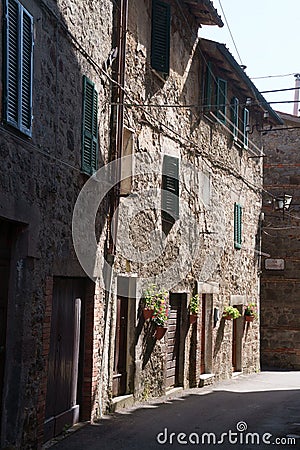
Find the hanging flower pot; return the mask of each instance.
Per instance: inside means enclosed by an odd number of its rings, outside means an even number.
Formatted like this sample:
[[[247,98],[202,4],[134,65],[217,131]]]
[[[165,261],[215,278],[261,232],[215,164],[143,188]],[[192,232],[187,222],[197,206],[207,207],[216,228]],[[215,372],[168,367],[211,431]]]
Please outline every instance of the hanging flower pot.
[[[196,322],[198,315],[196,314],[190,314],[189,318],[190,322],[190,324],[192,324],[196,323]]]
[[[145,320],[152,318],[154,311],[154,309],[150,309],[144,308],[143,311],[143,315]]]
[[[245,318],[245,321],[250,322],[251,322],[255,319],[258,318],[257,307],[257,305],[253,302],[251,302],[246,305],[245,306],[244,314]]]
[[[254,320],[254,316],[249,315],[245,315],[245,321],[248,322],[253,322]]]
[[[234,318],[230,315],[227,315],[223,316],[225,320],[231,320]]]
[[[156,329],[155,336],[154,336],[157,340],[161,340],[165,334],[167,330],[167,327],[161,326],[157,326]]]
[[[240,317],[241,315],[239,311],[236,307],[230,306],[226,306],[224,309],[223,315],[224,319],[229,320],[236,319]]]

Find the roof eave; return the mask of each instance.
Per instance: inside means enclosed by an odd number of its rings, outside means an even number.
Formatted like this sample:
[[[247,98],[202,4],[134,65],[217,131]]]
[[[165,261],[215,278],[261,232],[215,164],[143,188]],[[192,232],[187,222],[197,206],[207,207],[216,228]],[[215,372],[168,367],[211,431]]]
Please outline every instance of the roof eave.
[[[227,60],[228,62],[239,75],[253,94],[260,105],[268,111],[270,115],[276,123],[282,125],[283,121],[259,91],[242,68],[236,61],[224,44],[219,43],[215,42],[218,49]]]
[[[188,5],[191,12],[194,16],[198,22],[199,26],[204,25],[216,25],[220,27],[224,27],[224,24],[216,9],[214,8],[213,3],[209,0],[182,0]]]

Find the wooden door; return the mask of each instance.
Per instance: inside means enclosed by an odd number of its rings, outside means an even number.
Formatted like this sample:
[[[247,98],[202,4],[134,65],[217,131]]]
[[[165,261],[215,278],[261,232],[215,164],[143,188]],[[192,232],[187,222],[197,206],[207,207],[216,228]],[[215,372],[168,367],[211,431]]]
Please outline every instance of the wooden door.
[[[54,277],[51,325],[51,333],[49,357],[48,375],[44,438],[47,440],[61,432],[66,425],[72,425],[79,420],[79,405],[77,392],[78,384],[79,351],[80,341],[81,310],[84,300],[85,284],[85,280],[74,278],[66,278]]]
[[[1,221],[0,224],[0,419],[1,421],[2,405],[2,398],[4,383],[6,348],[7,313],[8,301],[9,273],[10,275],[10,262],[12,242],[12,226],[7,222]]]
[[[231,322],[233,322],[232,337],[232,370],[234,373],[237,369],[237,321],[236,319]]]
[[[168,321],[167,342],[167,360],[166,383],[166,387],[171,388],[177,386],[179,383],[178,375],[179,377],[179,359],[180,337],[180,326],[181,308],[182,298],[180,294],[170,294],[170,313]]]
[[[212,337],[213,333],[213,323],[212,325],[213,317],[213,296],[210,294],[202,294],[201,301],[201,353],[200,370],[201,374],[205,374],[212,373],[212,368],[213,358],[212,353],[213,345],[213,341]]]
[[[200,370],[201,374],[204,374],[206,370],[205,364],[206,346],[206,298],[205,294],[202,294],[201,306],[201,357]]]
[[[233,320],[232,337],[232,368],[233,372],[238,372],[242,370],[242,347],[243,329],[243,325],[244,321],[242,316],[238,318]],[[242,313],[242,305],[238,305],[236,306],[240,313]]]
[[[113,385],[113,396],[120,396],[126,394],[127,380],[127,342],[128,320],[128,298],[119,296],[117,299],[117,311],[116,326],[115,345],[114,362]]]

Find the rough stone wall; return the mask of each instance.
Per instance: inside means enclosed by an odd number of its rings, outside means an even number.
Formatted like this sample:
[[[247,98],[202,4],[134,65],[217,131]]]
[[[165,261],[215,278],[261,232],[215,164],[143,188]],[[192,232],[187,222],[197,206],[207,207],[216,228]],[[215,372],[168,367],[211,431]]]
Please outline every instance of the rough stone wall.
[[[264,137],[264,146],[267,157],[264,162],[264,187],[267,192],[264,196],[263,208],[265,213],[263,239],[263,251],[271,256],[264,258],[263,271],[261,282],[261,354],[262,362],[265,366],[299,370],[300,364],[299,287],[300,267],[299,263],[300,235],[299,230],[300,180],[299,157],[300,134],[298,128],[271,132]],[[282,196],[284,194],[292,195],[293,199],[289,210],[284,212],[274,210],[272,203],[274,197]],[[281,114],[285,127],[299,127],[300,119],[287,114]],[[265,265],[269,259],[278,259],[283,260],[283,270],[268,269]]]
[[[248,158],[252,154],[234,144],[228,132],[221,126],[203,116],[197,108],[135,107],[146,103],[159,105],[168,104],[187,104],[198,105],[202,95],[201,58],[197,48],[197,27],[186,8],[183,13],[188,17],[189,28],[175,2],[172,2],[170,75],[165,82],[152,71],[150,65],[151,31],[151,1],[145,1],[143,8],[137,0],[129,4],[126,67],[126,102],[131,105],[125,108],[125,125],[134,131],[135,173],[143,174],[133,178],[133,196],[122,199],[120,209],[122,218],[129,216],[130,220],[123,228],[120,220],[118,251],[115,266],[117,272],[137,275],[143,284],[142,289],[152,282],[166,286],[172,284],[169,291],[192,293],[196,282],[216,283],[219,291],[213,295],[213,308],[219,308],[221,315],[225,306],[231,303],[233,296],[239,295],[243,299],[239,305],[252,301],[259,304],[258,261],[256,252],[261,203],[262,158]],[[166,232],[163,227],[160,211],[160,197],[162,158],[164,154],[180,157],[180,221]],[[217,378],[231,377],[232,371],[232,324],[220,319],[213,331],[213,370]],[[145,389],[137,395],[144,397],[160,394],[165,388],[164,371],[161,360],[165,352],[165,340],[154,344],[147,365],[136,364]],[[259,370],[259,320],[249,326],[245,325],[242,337],[242,371],[247,372]],[[235,250],[233,243],[233,215],[234,201],[243,205],[243,244],[241,250]],[[183,385],[195,383],[194,369],[189,370],[189,354],[200,355],[193,347],[192,329],[185,336],[185,350],[183,358],[186,364]],[[210,200],[208,206],[203,203],[201,195],[203,173],[210,173]],[[136,361],[140,362],[145,356],[145,349],[141,346],[136,349]],[[146,324],[140,339],[147,339],[148,328]],[[260,146],[260,139],[254,134],[251,139]],[[190,254],[193,260],[189,269],[185,270],[189,263]],[[152,252],[152,259],[145,252]],[[176,269],[168,271],[173,264]]]
[[[107,103],[110,93],[110,86],[100,69],[111,49],[112,33],[112,1],[77,2],[72,0],[60,1],[33,1],[25,0],[21,2],[32,15],[34,20],[33,118],[32,138],[25,137],[9,126],[0,124],[0,153],[2,168],[0,178],[0,217],[19,223],[18,236],[12,264],[11,285],[8,320],[6,378],[2,419],[2,444],[24,449],[37,447],[37,431],[41,429],[44,416],[37,417],[37,405],[45,401],[46,353],[47,344],[43,332],[43,321],[49,320],[46,304],[48,294],[46,282],[47,277],[60,276],[85,277],[74,252],[72,241],[72,215],[76,198],[87,178],[81,171],[82,82],[83,73],[94,81],[99,95],[99,124],[100,164],[107,159],[109,140],[109,109]],[[93,330],[93,316],[90,322],[92,339],[100,341],[102,322]],[[93,358],[99,358],[99,349],[92,346]],[[93,384],[98,383],[98,378],[93,373]],[[97,320],[102,316],[100,304]]]

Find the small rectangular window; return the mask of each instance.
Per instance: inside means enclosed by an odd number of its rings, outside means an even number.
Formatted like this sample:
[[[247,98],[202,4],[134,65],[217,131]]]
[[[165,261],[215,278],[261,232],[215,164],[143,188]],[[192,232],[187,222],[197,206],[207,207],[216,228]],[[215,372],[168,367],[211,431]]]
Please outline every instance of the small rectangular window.
[[[172,223],[176,221],[179,217],[179,159],[171,156],[165,155],[163,159],[162,186],[161,206],[162,212],[162,219]]]
[[[217,97],[216,101],[217,105],[217,116],[219,120],[225,123],[226,121],[226,114],[227,94],[227,81],[220,78],[218,78],[217,81]]]
[[[4,83],[4,118],[7,123],[13,126],[25,134],[31,136],[32,132],[32,91],[33,69],[33,18],[18,0],[6,0],[5,29],[5,41],[4,66],[5,70]]]
[[[249,124],[249,110],[246,108],[244,108],[243,115],[243,143],[245,148],[248,148],[248,142]]]
[[[98,118],[97,120],[98,112],[98,95],[93,82],[89,80],[86,76],[83,76],[83,107],[82,130],[82,171],[91,176],[98,168]]]
[[[242,207],[240,204],[236,203],[234,205],[234,245],[235,249],[241,249],[242,245]]]
[[[151,64],[152,68],[166,75],[170,74],[169,73],[170,43],[170,5],[166,3],[159,0],[152,0],[152,32],[151,55]]]

